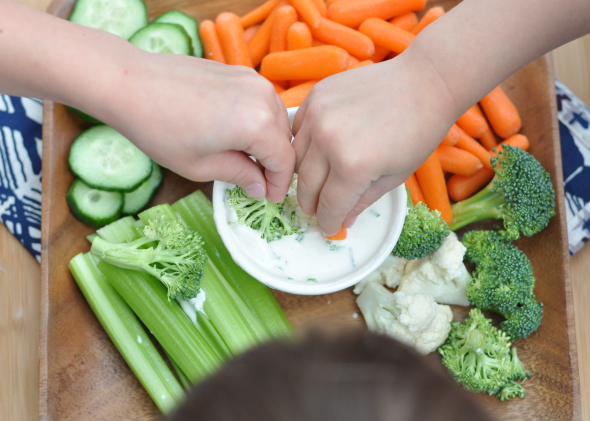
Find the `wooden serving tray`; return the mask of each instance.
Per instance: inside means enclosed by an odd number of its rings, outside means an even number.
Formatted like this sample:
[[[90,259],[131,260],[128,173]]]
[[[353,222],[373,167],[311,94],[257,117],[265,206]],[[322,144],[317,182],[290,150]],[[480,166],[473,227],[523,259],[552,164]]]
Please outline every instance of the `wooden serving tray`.
[[[62,105],[46,101],[44,107],[41,321],[40,328],[40,420],[75,420],[158,419],[159,412],[104,331],[76,285],[67,267],[69,260],[78,253],[88,251],[89,246],[85,238],[94,229],[74,219],[67,206],[65,196],[73,177],[67,163],[69,148],[75,137],[88,126],[72,114]],[[503,86],[516,105],[523,119],[523,132],[531,141],[530,151],[550,173],[557,193],[557,214],[546,229],[533,237],[519,240],[518,245],[530,258],[537,280],[535,294],[544,304],[544,318],[539,330],[525,341],[516,341],[520,357],[532,375],[525,385],[527,397],[504,402],[484,394],[475,395],[497,420],[581,420],[580,392],[565,220],[560,146],[557,125],[551,56],[544,56],[509,78]],[[313,327],[334,331],[366,328],[350,288],[337,293],[319,296],[300,296],[276,292],[274,293],[299,334]],[[146,0],[150,19],[172,8],[179,9],[199,20],[212,19],[221,11],[231,11],[242,15],[264,0]],[[153,203],[173,202],[199,188],[211,194],[211,183],[197,184],[166,171],[163,185]],[[55,0],[48,11],[63,18],[69,16],[75,0]],[[429,6],[441,5],[448,11],[459,1],[453,0],[430,1]],[[455,319],[463,319],[468,312],[467,308],[453,307]],[[477,228],[489,228],[492,224],[482,224]],[[441,360],[435,352],[428,357]]]

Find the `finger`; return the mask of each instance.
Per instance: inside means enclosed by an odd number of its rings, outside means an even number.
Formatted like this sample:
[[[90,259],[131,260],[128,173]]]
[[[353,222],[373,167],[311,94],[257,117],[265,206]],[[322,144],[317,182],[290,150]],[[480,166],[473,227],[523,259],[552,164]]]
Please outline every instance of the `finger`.
[[[326,236],[335,235],[341,228],[345,218],[358,201],[361,196],[369,186],[371,182],[362,183],[360,179],[356,179],[351,177],[344,177],[335,171],[330,171],[319,196],[319,198],[316,215],[319,225],[322,231]]]
[[[244,153],[237,151],[225,151],[203,158],[198,164],[198,174],[196,171],[193,177],[188,177],[195,181],[202,181],[219,180],[238,185],[243,188],[246,193],[253,198],[259,200],[263,199],[266,194],[266,180],[261,170],[253,160]]]
[[[297,197],[301,209],[307,214],[312,216],[316,214],[318,204],[319,196],[329,172],[329,164],[322,154],[316,153],[317,151],[312,150],[304,158],[298,172]]]
[[[306,97],[306,99],[299,107],[297,111],[293,122],[292,129],[293,135],[296,136],[300,129],[302,124],[305,120],[305,116],[307,111],[308,102]]]
[[[301,165],[308,151],[309,147],[311,143],[311,132],[309,128],[310,124],[305,121],[301,127],[296,136],[293,142],[293,146],[295,153],[296,157],[295,172],[299,173]]]
[[[377,181],[371,183],[370,187],[364,192],[351,210],[344,219],[343,226],[350,228],[354,223],[359,215],[366,209],[378,200],[385,194],[403,183],[406,178],[400,175],[388,175],[380,177]]]
[[[291,137],[290,126],[286,109],[282,105],[282,110],[278,109],[275,124],[270,125],[262,134],[245,152],[253,156],[265,167],[267,198],[276,203],[280,202],[284,199],[287,192],[293,176],[295,165],[295,153],[291,145]]]

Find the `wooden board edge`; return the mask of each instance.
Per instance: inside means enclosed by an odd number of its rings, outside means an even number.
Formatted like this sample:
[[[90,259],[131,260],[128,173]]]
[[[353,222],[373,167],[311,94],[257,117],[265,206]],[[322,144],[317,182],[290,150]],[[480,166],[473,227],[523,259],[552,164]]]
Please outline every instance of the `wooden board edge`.
[[[554,101],[551,106],[552,126],[553,138],[557,140],[553,142],[555,161],[555,181],[557,186],[556,197],[556,205],[561,209],[559,221],[563,234],[561,240],[561,249],[564,265],[564,283],[566,303],[566,314],[568,329],[569,346],[571,359],[573,403],[573,421],[582,420],[582,410],[580,380],[575,323],[574,304],[571,280],[570,258],[565,209],[564,189],[561,148],[556,101]],[[553,58],[551,52],[545,55],[545,59],[547,63],[548,73],[550,77],[550,89],[555,99],[555,86],[554,81]]]
[[[53,101],[43,101],[43,126],[42,130],[43,146],[42,189],[41,259],[40,305],[39,336],[39,419],[42,421],[48,420],[48,398],[47,394],[48,378],[47,345],[49,314],[49,257],[49,194],[47,194],[51,187],[49,182],[50,178],[51,158],[50,151],[53,140]]]

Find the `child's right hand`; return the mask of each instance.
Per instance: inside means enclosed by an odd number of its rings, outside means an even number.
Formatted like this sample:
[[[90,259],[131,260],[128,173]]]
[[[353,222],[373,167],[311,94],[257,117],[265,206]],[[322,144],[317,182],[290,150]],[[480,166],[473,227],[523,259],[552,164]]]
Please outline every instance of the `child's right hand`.
[[[271,84],[251,69],[241,66],[227,66],[208,60],[185,56],[166,54],[149,54],[134,48],[124,66],[120,69],[111,86],[112,96],[101,103],[90,103],[86,107],[91,114],[113,126],[158,163],[193,181],[221,180],[240,185],[250,195],[256,198],[268,197],[271,201],[278,202],[283,200],[292,177],[295,164],[295,155],[290,143],[291,132],[286,110]],[[253,155],[265,168],[265,174],[247,155]]]

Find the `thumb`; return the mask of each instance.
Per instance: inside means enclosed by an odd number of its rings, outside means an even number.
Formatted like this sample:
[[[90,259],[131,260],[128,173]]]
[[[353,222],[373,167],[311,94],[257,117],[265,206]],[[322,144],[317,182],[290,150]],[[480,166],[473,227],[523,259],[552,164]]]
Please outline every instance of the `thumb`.
[[[262,171],[259,167],[249,156],[242,152],[236,151],[224,151],[207,157],[201,160],[198,165],[199,169],[196,173],[195,181],[218,180],[238,185],[251,197],[258,200],[263,199],[266,195],[266,180]]]

